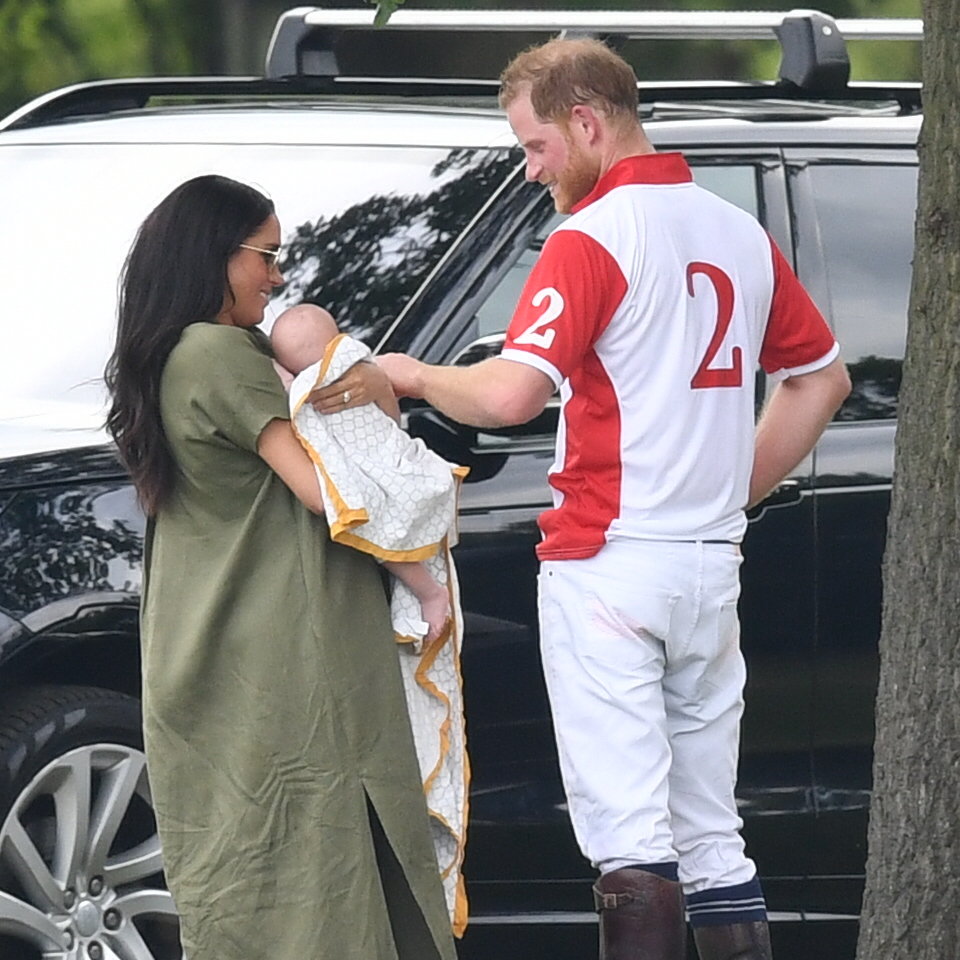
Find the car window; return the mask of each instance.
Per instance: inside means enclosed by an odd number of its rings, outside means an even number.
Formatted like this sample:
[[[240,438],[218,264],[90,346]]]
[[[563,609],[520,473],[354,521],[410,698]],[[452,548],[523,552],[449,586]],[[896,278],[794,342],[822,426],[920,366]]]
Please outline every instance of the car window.
[[[911,278],[917,171],[914,165],[846,165],[817,164],[807,170],[815,204],[826,282],[826,302],[818,304],[830,319],[852,378],[852,392],[835,418],[846,422],[895,418],[902,369]]]
[[[104,398],[101,376],[114,337],[117,279],[136,230],[146,215],[176,184],[199,173],[218,172],[254,184],[273,198],[281,222],[284,251],[280,264],[287,282],[268,307],[265,325],[289,303],[307,300],[329,308],[345,331],[373,344],[514,164],[506,151],[404,147],[169,144],[75,144],[10,148],[0,153],[0,176],[4,184],[4,228],[0,235],[0,259],[15,269],[7,291],[5,348],[0,354],[0,450],[27,452],[12,434],[55,429],[63,446],[75,445],[78,436],[101,419]]]
[[[529,245],[506,271],[502,279],[490,296],[476,312],[476,328],[478,338],[504,332],[512,316],[525,281],[548,235],[566,219],[565,215],[556,214],[547,220],[534,236]],[[756,169],[753,165],[693,165],[694,179],[697,183],[757,217],[759,208]]]
[[[507,270],[499,283],[488,298],[476,312],[476,329],[478,338],[504,332],[511,318],[520,296],[524,284],[539,254],[548,235],[561,223],[566,219],[566,215],[555,214],[548,218],[536,233],[529,244]]]
[[[759,208],[757,170],[753,165],[699,164],[691,163],[695,181],[698,185],[714,193],[759,219]]]

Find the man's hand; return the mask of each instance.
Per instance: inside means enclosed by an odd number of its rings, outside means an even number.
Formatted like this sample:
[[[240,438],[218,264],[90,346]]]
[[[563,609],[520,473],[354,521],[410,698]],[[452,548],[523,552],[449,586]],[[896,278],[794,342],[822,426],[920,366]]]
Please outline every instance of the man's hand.
[[[376,357],[376,362],[388,378],[396,395],[400,397],[407,397],[422,399],[424,388],[422,369],[424,365],[419,361],[405,354],[397,353],[392,353]]]

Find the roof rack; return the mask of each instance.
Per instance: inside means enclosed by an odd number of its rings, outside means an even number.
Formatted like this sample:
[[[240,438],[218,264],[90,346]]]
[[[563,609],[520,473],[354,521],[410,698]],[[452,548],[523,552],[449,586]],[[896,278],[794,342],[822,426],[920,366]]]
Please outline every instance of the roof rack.
[[[782,50],[779,80],[809,93],[842,92],[850,76],[845,39],[922,40],[922,20],[901,18],[836,19],[815,10],[780,12],[652,11],[403,10],[395,12],[384,27],[373,27],[373,14],[355,10],[332,10],[314,7],[297,7],[282,14],[278,20],[266,56],[266,76],[273,78],[310,75],[338,75],[376,72],[392,61],[412,62],[399,51],[397,34],[434,34],[429,56],[416,57],[417,67],[443,63],[451,45],[451,36],[462,43],[466,34],[509,34],[521,38],[521,46],[553,36],[596,35],[608,40],[645,39],[701,39],[734,40],[777,38]],[[353,68],[359,58],[362,68]]]
[[[355,96],[459,102],[494,99],[499,88],[496,78],[415,77],[379,75],[361,74],[340,68],[340,60],[349,61],[363,36],[373,36],[380,61],[399,60],[396,49],[382,50],[402,33],[418,41],[439,39],[457,59],[454,69],[462,73],[463,54],[447,35],[510,34],[524,45],[550,35],[593,34],[607,38],[779,38],[784,53],[778,82],[695,81],[643,82],[637,84],[641,103],[777,98],[798,100],[821,96],[852,101],[895,101],[904,113],[920,108],[920,84],[848,84],[848,62],[843,38],[922,39],[922,23],[918,20],[837,20],[812,11],[788,13],[630,12],[558,12],[422,10],[397,12],[384,28],[373,28],[370,13],[302,7],[282,13],[269,46],[266,77],[185,77],[117,79],[77,84],[44,94],[0,120],[0,130],[29,127],[74,118],[190,102],[229,102],[261,98],[275,101],[330,96]],[[499,57],[495,75],[506,61]]]
[[[247,101],[257,98],[278,102],[328,96],[426,97],[462,101],[468,98],[495,98],[498,88],[496,81],[450,80],[411,80],[396,78],[376,78],[304,77],[275,80],[253,77],[161,77],[92,81],[57,89],[32,100],[0,121],[0,131],[26,128],[82,116],[87,117],[141,109],[154,105],[170,106],[182,103]]]

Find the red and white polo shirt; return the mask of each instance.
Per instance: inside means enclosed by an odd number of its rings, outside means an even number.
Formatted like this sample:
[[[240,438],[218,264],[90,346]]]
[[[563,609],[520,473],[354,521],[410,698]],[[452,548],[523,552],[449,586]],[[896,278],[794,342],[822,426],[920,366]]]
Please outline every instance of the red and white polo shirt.
[[[550,472],[555,507],[541,515],[540,559],[582,558],[594,555],[608,540],[630,538],[678,540],[741,540],[754,448],[754,373],[758,363],[775,378],[815,371],[831,362],[840,350],[824,319],[767,233],[749,214],[695,185],[689,167],[678,152],[628,157],[613,167],[548,240],[526,283],[508,332],[502,357],[541,369],[560,388],[562,403],[556,460]]]

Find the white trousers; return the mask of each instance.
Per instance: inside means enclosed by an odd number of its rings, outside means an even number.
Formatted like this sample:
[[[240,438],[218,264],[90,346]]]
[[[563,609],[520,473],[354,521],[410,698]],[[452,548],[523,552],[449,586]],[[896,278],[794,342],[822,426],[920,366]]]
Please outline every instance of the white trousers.
[[[654,541],[613,541],[592,558],[543,562],[539,579],[542,659],[558,744],[560,765],[574,830],[582,851],[602,873],[636,863],[677,862],[685,894],[747,882],[757,874],[754,863],[745,856],[734,796],[745,667],[739,647],[738,601],[741,554],[737,545]]]

